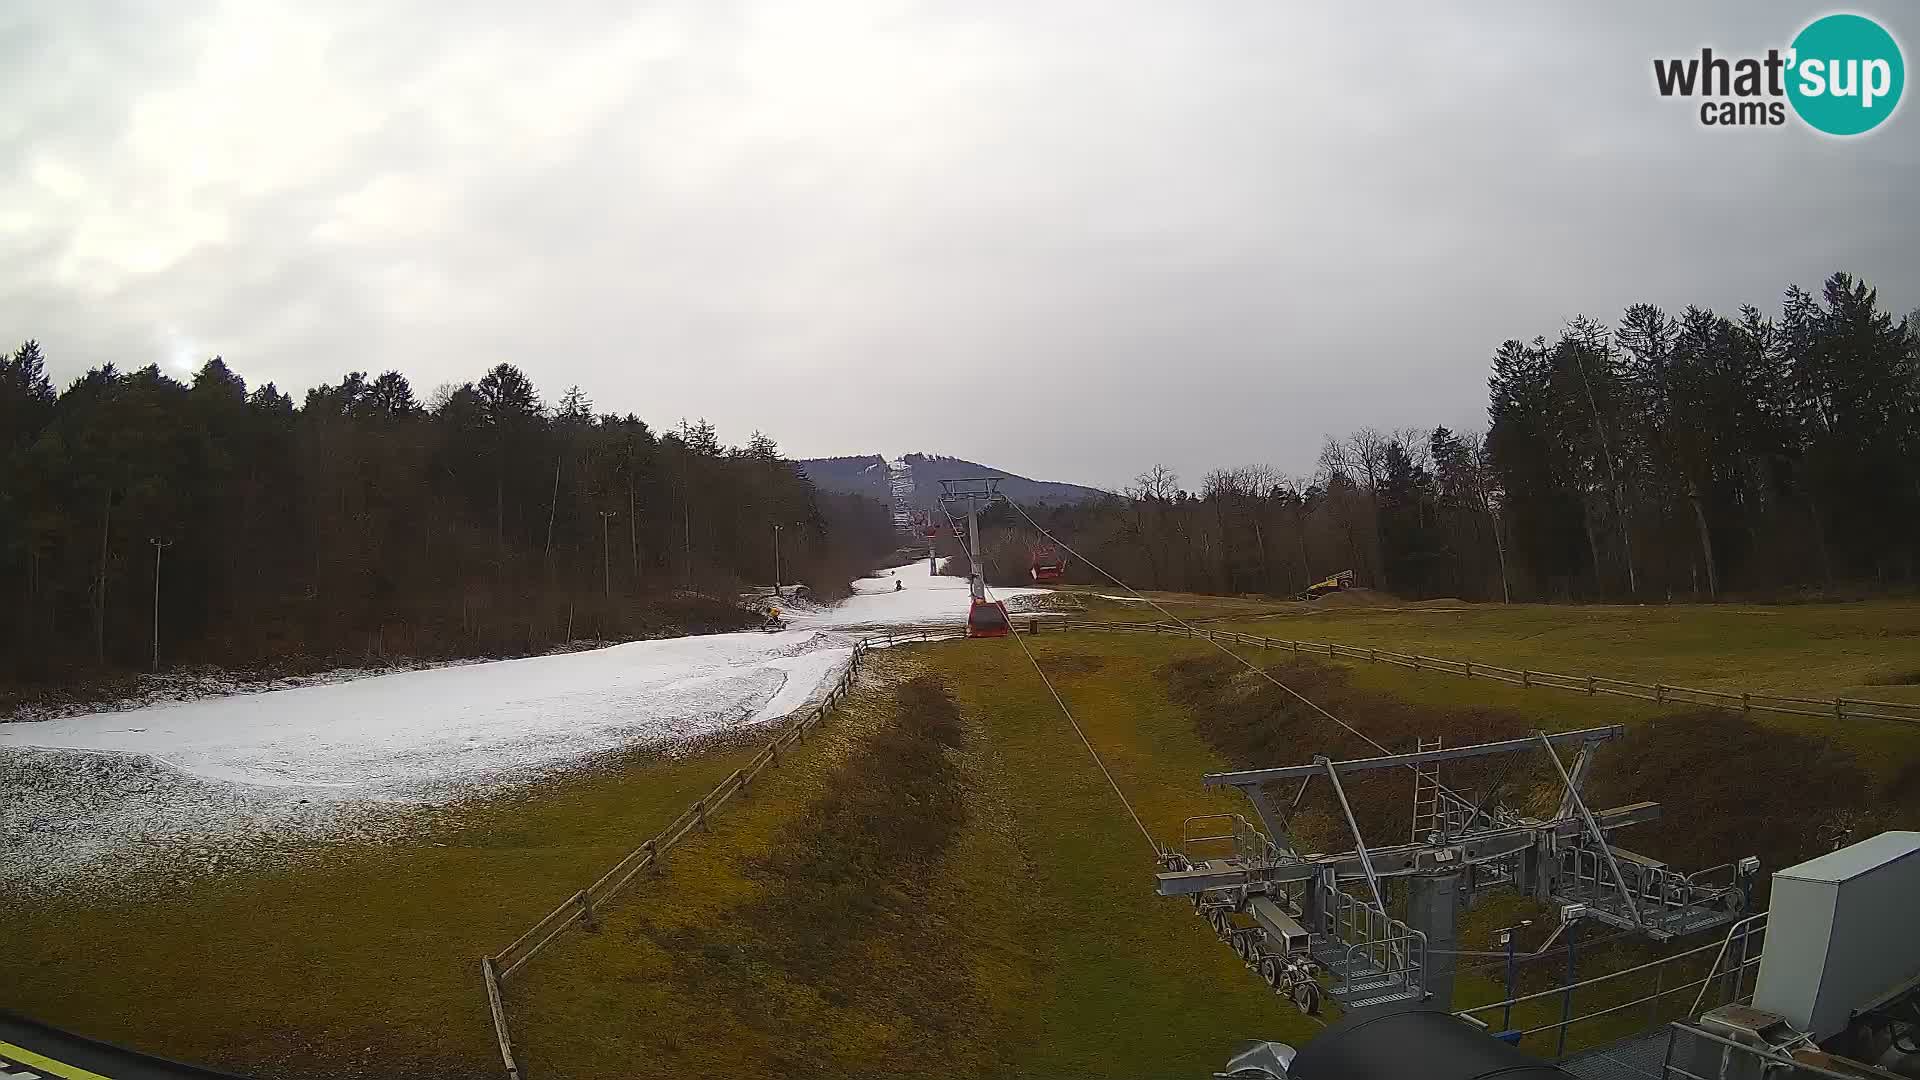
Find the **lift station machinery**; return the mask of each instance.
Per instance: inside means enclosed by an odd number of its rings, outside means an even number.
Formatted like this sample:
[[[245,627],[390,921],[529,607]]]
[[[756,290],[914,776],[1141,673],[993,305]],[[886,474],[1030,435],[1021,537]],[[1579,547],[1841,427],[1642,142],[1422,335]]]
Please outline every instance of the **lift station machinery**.
[[[1559,936],[1579,920],[1592,920],[1661,941],[1726,925],[1742,918],[1760,865],[1754,857],[1690,875],[1611,843],[1614,830],[1657,819],[1660,806],[1650,802],[1589,810],[1581,794],[1598,746],[1625,733],[1618,725],[1449,748],[1436,739],[1412,752],[1338,762],[1317,754],[1310,764],[1210,774],[1203,779],[1208,788],[1236,788],[1249,799],[1258,824],[1237,813],[1187,819],[1180,847],[1162,853],[1158,893],[1191,900],[1195,910],[1265,982],[1306,1012],[1316,1012],[1323,993],[1349,1008],[1420,1000],[1450,1008],[1457,951],[1456,917],[1482,890],[1516,889],[1560,910]],[[1530,817],[1498,802],[1499,784],[1474,801],[1441,782],[1442,763],[1542,751],[1551,762],[1560,792],[1557,808],[1546,818]],[[1373,845],[1362,835],[1342,777],[1400,767],[1413,772],[1413,833],[1407,842]],[[1353,848],[1335,855],[1299,852],[1287,826],[1316,779],[1325,781],[1351,834]],[[1387,882],[1405,881],[1404,918],[1396,917],[1387,903]],[[1560,757],[1562,749],[1573,752],[1570,768]]]

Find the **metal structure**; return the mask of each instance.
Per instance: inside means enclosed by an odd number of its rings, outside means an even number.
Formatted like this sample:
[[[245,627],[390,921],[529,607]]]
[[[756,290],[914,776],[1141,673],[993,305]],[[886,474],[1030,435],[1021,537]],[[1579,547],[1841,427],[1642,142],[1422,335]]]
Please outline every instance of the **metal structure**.
[[[964,536],[970,563],[969,583],[970,605],[967,625],[969,637],[1005,637],[1011,632],[1011,624],[1003,604],[990,600],[986,595],[983,569],[979,552],[978,512],[1004,499],[998,490],[999,477],[975,478],[942,480],[941,503],[957,535]],[[964,530],[956,511],[964,505]]]
[[[1618,725],[1449,748],[1423,739],[1416,752],[1340,761],[1317,755],[1310,764],[1209,774],[1204,786],[1237,788],[1251,802],[1258,824],[1236,814],[1188,819],[1180,847],[1164,853],[1157,891],[1191,899],[1195,908],[1263,980],[1310,1013],[1323,992],[1349,1009],[1421,998],[1449,1007],[1455,966],[1457,913],[1485,889],[1512,887],[1559,908],[1567,928],[1583,918],[1663,940],[1734,923],[1745,912],[1759,864],[1752,857],[1689,876],[1610,842],[1613,830],[1657,819],[1660,806],[1649,801],[1594,811],[1581,795],[1597,746],[1625,733]],[[1556,811],[1544,820],[1500,804],[1498,783],[1474,801],[1445,786],[1440,769],[1446,762],[1543,751],[1551,763],[1562,791]],[[1408,842],[1372,847],[1361,833],[1342,777],[1398,767],[1414,773],[1414,832]],[[1329,788],[1352,835],[1353,849],[1335,854],[1302,854],[1287,829],[1316,779]],[[1405,918],[1393,916],[1383,883],[1405,882]],[[1561,760],[1562,750],[1574,752],[1571,767]],[[1289,801],[1282,802],[1281,789],[1294,785]]]

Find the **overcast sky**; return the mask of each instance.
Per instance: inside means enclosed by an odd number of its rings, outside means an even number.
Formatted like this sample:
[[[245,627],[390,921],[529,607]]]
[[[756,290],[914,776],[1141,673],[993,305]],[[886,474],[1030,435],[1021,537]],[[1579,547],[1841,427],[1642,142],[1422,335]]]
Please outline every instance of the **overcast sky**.
[[[1501,339],[1549,334],[1580,311],[1614,322],[1627,303],[1777,306],[1781,289],[1848,268],[1874,282],[1897,312],[1920,303],[1920,121],[1911,102],[1870,137],[1830,140],[1802,128],[1703,129],[1692,105],[1655,96],[1651,58],[1783,46],[1825,4],[1474,4],[1466,15],[1435,4],[1054,2],[642,4],[72,3],[26,0],[0,7],[0,339],[39,338],[61,383],[101,362],[189,371],[217,352],[246,377],[294,392],[354,369],[405,371],[422,396],[505,359],[525,368],[550,402],[576,382],[606,411],[635,412],[658,426],[705,415],[731,443],[765,429],[793,456],[924,450],[967,457],[1042,478],[1116,486],[1160,460],[1195,487],[1207,467],[1261,461],[1305,472],[1324,434],[1363,426],[1484,426],[1486,361]],[[1905,3],[1860,4],[1904,41],[1912,65],[1920,12]]]

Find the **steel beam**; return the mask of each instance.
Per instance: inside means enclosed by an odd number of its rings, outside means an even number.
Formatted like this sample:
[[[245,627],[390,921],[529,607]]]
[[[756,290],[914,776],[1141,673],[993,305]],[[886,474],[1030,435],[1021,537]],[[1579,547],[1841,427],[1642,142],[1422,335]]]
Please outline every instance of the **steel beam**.
[[[1601,827],[1580,797],[1577,786],[1561,761],[1546,732],[1536,732],[1537,743],[1542,746],[1565,785],[1565,797],[1570,800],[1583,819],[1615,879],[1615,883],[1631,919],[1638,926],[1642,921],[1638,905],[1620,872],[1618,863]]]
[[[1538,738],[1528,737],[1517,739],[1427,751],[1330,762],[1331,769],[1338,773],[1357,772],[1533,750],[1541,746]],[[1210,788],[1230,786],[1239,787],[1296,779],[1327,773],[1328,765],[1314,764],[1208,774],[1203,777],[1203,786]],[[1580,747],[1617,738],[1626,733],[1623,725],[1612,725],[1546,735],[1551,745],[1569,745]]]
[[[1488,862],[1522,853],[1535,847],[1544,836],[1570,837],[1584,832],[1587,824],[1578,817],[1531,826],[1479,832],[1442,844],[1403,844],[1367,850],[1376,877],[1398,877]],[[1210,860],[1190,870],[1159,873],[1157,891],[1163,896],[1187,896],[1217,888],[1249,887],[1258,892],[1268,885],[1309,880],[1324,869],[1343,880],[1360,880],[1366,875],[1357,851],[1328,855],[1311,855],[1299,860],[1270,865],[1247,865],[1228,860]],[[1661,811],[1657,803],[1643,802],[1594,812],[1594,817],[1602,830],[1611,830],[1658,820]]]

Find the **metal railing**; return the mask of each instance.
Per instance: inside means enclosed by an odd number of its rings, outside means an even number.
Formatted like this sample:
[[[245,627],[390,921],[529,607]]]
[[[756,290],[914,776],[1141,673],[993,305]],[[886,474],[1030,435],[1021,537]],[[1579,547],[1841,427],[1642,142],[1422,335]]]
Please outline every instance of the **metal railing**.
[[[1200,638],[1266,650],[1289,651],[1293,654],[1383,663],[1417,671],[1431,671],[1471,678],[1484,678],[1527,688],[1558,689],[1592,696],[1609,695],[1651,701],[1661,704],[1695,704],[1750,714],[1758,712],[1849,720],[1877,720],[1920,726],[1920,702],[1891,702],[1844,697],[1818,698],[1759,691],[1718,691],[1659,683],[1648,684],[1592,675],[1572,675],[1529,669],[1511,668],[1473,660],[1455,660],[1368,647],[1277,638],[1213,629],[1207,626],[1164,623],[1098,623],[1066,621],[1050,623],[1048,629],[1105,632],[1136,632]]]
[[[1320,913],[1325,922],[1315,929],[1345,945],[1344,958],[1324,964],[1333,979],[1328,992],[1337,998],[1362,995],[1378,984],[1396,981],[1404,985],[1418,984],[1426,962],[1426,936],[1366,900],[1352,895],[1341,889],[1331,875],[1326,875],[1317,887]]]
[[[1733,884],[1712,884],[1706,878],[1731,867],[1732,863],[1688,876],[1660,865],[1624,860],[1616,862],[1619,876],[1638,906],[1638,924],[1657,930],[1665,928],[1677,917],[1699,911],[1703,906],[1736,904],[1745,900]],[[1615,864],[1610,864],[1596,848],[1582,844],[1560,848],[1560,882],[1554,892],[1600,907],[1611,907],[1621,891],[1614,874]]]
[[[1517,1042],[1520,1038],[1545,1032],[1557,1032],[1560,1046],[1564,1051],[1567,1028],[1643,1006],[1647,1007],[1647,1023],[1657,1023],[1662,1000],[1687,991],[1698,990],[1684,1016],[1697,1017],[1710,1000],[1722,1004],[1744,1002],[1752,995],[1748,987],[1750,972],[1756,981],[1761,958],[1758,951],[1765,928],[1766,912],[1761,912],[1732,925],[1726,938],[1634,966],[1555,987],[1455,1011],[1455,1015],[1482,1028],[1490,1028],[1490,1023],[1479,1015],[1499,1010],[1511,1017],[1512,1006],[1558,997],[1564,1002],[1561,1018],[1503,1033]],[[1574,992],[1640,973],[1652,973],[1652,992],[1576,1013],[1573,1008]],[[1670,969],[1682,966],[1711,951],[1715,954],[1704,975],[1668,983]]]

